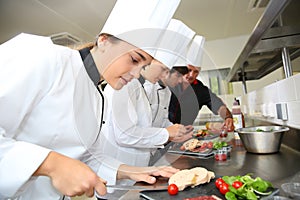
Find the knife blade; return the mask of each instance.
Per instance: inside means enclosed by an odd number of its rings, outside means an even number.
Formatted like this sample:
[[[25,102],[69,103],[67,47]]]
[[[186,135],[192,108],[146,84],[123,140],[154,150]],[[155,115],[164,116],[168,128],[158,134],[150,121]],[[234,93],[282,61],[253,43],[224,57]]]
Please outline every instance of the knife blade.
[[[168,189],[168,185],[162,185],[156,186],[158,185],[141,186],[137,186],[121,185],[106,185],[106,187],[111,189],[118,190],[135,190],[139,191],[148,190],[166,190]]]

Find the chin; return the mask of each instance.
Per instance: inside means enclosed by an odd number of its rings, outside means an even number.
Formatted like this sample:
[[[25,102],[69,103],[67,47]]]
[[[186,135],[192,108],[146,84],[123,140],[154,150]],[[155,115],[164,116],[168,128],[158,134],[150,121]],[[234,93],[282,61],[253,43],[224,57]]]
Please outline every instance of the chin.
[[[115,84],[113,87],[112,85],[113,89],[118,90],[122,89],[124,85],[117,83],[119,84]]]

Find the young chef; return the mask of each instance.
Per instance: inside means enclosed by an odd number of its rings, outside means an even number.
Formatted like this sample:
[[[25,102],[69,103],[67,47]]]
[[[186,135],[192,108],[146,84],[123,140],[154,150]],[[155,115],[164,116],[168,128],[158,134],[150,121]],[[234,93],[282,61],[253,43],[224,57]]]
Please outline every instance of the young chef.
[[[50,38],[25,34],[21,34],[0,46],[0,157],[0,199],[69,199],[63,195],[71,196],[82,195],[92,196],[95,191],[102,195],[106,193],[105,182],[98,174],[106,174],[112,179],[132,179],[136,181],[156,182],[154,176],[162,175],[168,177],[177,170],[171,167],[161,168],[139,168],[126,165],[108,156],[99,154],[99,136],[104,115],[104,103],[103,94],[97,89],[97,84],[104,79],[115,89],[120,89],[134,78],[138,78],[141,68],[149,64],[153,58],[146,51],[156,47],[159,38],[163,30],[168,24],[180,1],[140,0],[118,0],[102,31],[95,44],[91,49],[75,50],[53,44]],[[150,32],[144,29],[151,28],[151,40],[143,40]]]
[[[152,121],[151,110],[149,102],[142,84],[138,79],[136,79],[129,83],[121,91],[116,91],[110,86],[106,86],[104,92],[109,100],[108,103],[108,116],[103,128],[103,133],[100,140],[103,154],[114,156],[116,159],[128,164],[136,166],[148,166],[151,150],[161,147],[169,140],[181,137],[184,141],[185,138],[186,130],[183,125],[174,125],[175,129],[180,128],[179,136],[177,131],[171,135],[168,129],[162,128],[152,127]],[[160,55],[157,51],[154,57],[158,60],[153,66],[146,66],[142,73],[149,70],[153,67],[161,71],[166,71],[166,66],[170,67],[175,63],[178,55],[185,46],[188,46],[194,34],[188,27],[178,20],[171,20],[167,31],[162,38],[160,45],[161,58]],[[148,76],[149,80],[154,81],[154,82],[159,80],[159,74],[156,78]],[[133,184],[127,181],[122,181],[122,184]],[[165,61],[172,62],[169,64]]]
[[[172,126],[173,124],[168,118],[168,113],[169,115],[168,109],[170,101],[171,96],[171,92],[169,87],[174,87],[180,83],[181,83],[183,79],[183,75],[189,72],[188,71],[187,67],[183,66],[184,67],[173,67],[170,71],[168,76],[162,78],[155,84],[148,82],[144,84],[144,87],[148,97],[152,112],[152,117],[153,124],[152,122],[153,127],[159,127],[164,128]],[[169,148],[171,146],[175,143],[171,142],[166,145],[162,148],[158,149],[153,152],[149,162],[149,167],[155,164]],[[193,126],[185,126],[187,132],[191,132],[190,137],[192,137]],[[166,163],[171,163],[167,161]]]
[[[185,125],[189,125],[193,123],[198,113],[201,109],[204,104],[215,114],[219,114],[224,120],[224,127],[226,127],[228,131],[233,131],[234,129],[232,117],[231,113],[222,100],[203,84],[200,80],[196,79],[198,75],[199,75],[203,51],[204,39],[202,36],[197,35],[194,39],[190,47],[187,57],[187,66],[190,72],[185,75],[185,79],[182,83],[171,89],[172,93],[171,100],[169,108],[169,119],[174,123],[181,123]]]

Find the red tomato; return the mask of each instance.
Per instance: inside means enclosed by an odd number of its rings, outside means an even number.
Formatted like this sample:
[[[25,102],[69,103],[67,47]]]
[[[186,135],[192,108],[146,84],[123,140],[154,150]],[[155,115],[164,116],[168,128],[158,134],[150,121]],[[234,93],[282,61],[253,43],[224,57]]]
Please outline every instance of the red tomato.
[[[219,189],[220,187],[224,182],[225,181],[221,178],[218,178],[215,182],[216,187]]]
[[[241,181],[234,181],[232,184],[232,186],[236,189],[240,188],[243,184]]]
[[[229,190],[229,185],[228,184],[224,182],[220,187],[219,190],[221,194],[225,195]]]
[[[176,195],[178,192],[178,188],[176,184],[170,184],[168,187],[168,193],[171,195]]]

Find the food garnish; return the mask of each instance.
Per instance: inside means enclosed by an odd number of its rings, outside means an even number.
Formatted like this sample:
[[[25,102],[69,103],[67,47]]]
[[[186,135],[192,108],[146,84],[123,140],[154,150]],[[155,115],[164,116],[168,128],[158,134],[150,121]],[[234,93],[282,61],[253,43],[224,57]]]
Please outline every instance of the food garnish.
[[[246,174],[248,175],[240,176],[223,176],[222,178],[218,178],[215,182],[216,187],[219,189],[220,193],[224,194],[227,200],[246,199],[256,200],[260,198],[260,196],[269,195],[273,192],[267,190],[274,187],[273,186],[269,181],[264,180],[260,177],[252,178],[250,174]]]

